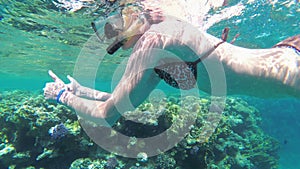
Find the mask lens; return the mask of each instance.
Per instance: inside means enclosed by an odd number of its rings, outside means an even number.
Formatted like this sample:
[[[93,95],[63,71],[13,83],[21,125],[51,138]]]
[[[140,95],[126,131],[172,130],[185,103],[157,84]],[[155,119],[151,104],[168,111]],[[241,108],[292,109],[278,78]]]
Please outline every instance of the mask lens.
[[[101,18],[92,22],[91,25],[102,45],[108,45],[106,49],[107,53],[110,54],[114,54],[117,50],[123,46],[126,41],[126,39],[121,37],[120,34],[123,29],[123,20],[121,16],[122,15],[117,14],[109,17],[105,19]]]
[[[117,36],[118,35],[118,31],[114,29],[113,25],[109,24],[111,23],[106,23],[104,29],[105,36],[109,39],[110,39]]]
[[[99,32],[103,32],[106,37],[106,38],[110,39],[115,37],[119,35],[119,31],[120,33],[123,29],[123,20],[120,14],[116,14],[116,15],[111,16],[104,20],[105,19],[101,18],[97,20],[92,22],[92,26],[95,32],[96,32],[99,38],[99,35],[100,37]],[[103,31],[104,29],[104,33]]]

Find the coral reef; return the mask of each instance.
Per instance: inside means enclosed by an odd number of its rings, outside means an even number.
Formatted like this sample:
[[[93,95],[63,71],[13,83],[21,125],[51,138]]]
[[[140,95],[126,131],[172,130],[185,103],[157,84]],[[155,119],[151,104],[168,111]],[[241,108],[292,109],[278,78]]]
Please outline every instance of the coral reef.
[[[190,132],[174,147],[166,152],[150,158],[146,153],[140,152],[137,159],[120,157],[110,153],[95,144],[85,133],[80,126],[75,112],[62,105],[46,101],[42,95],[21,91],[10,91],[0,93],[0,128],[0,168],[70,168],[75,169],[79,168],[130,169],[175,169],[203,168],[212,169],[224,168],[239,169],[251,169],[256,168],[273,169],[278,168],[278,152],[279,146],[278,142],[263,132],[260,127],[261,118],[258,111],[240,98],[227,98],[225,109],[222,114],[209,111],[210,99],[187,96],[180,99],[176,95],[154,102],[145,102],[134,111],[128,112],[118,121],[114,127],[117,131],[132,137],[127,146],[138,144],[134,138],[145,137],[156,135],[172,127],[168,132],[179,132],[186,122],[194,118],[195,122],[190,128]],[[58,132],[55,136],[51,132]],[[217,125],[216,129],[210,127]]]

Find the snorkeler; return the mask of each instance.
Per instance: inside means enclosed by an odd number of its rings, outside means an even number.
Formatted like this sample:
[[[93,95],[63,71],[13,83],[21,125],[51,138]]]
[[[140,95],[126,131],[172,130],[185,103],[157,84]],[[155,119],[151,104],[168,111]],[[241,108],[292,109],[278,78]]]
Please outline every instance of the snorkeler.
[[[166,0],[161,2],[158,6],[146,4],[149,1],[141,1],[143,8],[128,4],[123,6],[121,15],[116,16],[118,23],[112,22],[108,22],[104,28],[106,38],[116,38],[115,42],[107,48],[107,52],[111,54],[121,48],[125,49],[133,47],[132,53],[127,63],[126,69],[120,81],[112,93],[108,93],[94,90],[80,85],[76,80],[69,76],[70,83],[66,84],[61,80],[51,71],[48,71],[54,82],[47,83],[44,89],[44,94],[45,98],[55,100],[72,108],[83,118],[92,121],[102,123],[103,118],[112,125],[127,109],[125,105],[129,103],[136,107],[144,101],[161,80],[163,80],[170,85],[183,90],[187,90],[197,86],[200,90],[210,93],[211,89],[209,76],[204,65],[213,65],[217,62],[221,63],[224,68],[226,81],[220,83],[226,83],[227,87],[227,94],[244,94],[261,97],[288,96],[300,97],[300,59],[299,55],[300,47],[300,37],[299,35],[281,42],[269,49],[249,49],[236,46],[226,42],[226,32],[221,39],[217,38],[206,33],[205,31],[197,30],[197,34],[193,34],[195,27],[191,27],[189,24],[195,25],[199,24],[199,20],[193,20],[194,15],[190,12],[179,6],[174,5],[173,0],[171,3]],[[167,58],[150,49],[162,49],[176,54],[180,58]],[[95,30],[97,26],[95,22],[93,26]],[[224,16],[224,19],[231,16]],[[184,76],[176,76],[180,74]]]

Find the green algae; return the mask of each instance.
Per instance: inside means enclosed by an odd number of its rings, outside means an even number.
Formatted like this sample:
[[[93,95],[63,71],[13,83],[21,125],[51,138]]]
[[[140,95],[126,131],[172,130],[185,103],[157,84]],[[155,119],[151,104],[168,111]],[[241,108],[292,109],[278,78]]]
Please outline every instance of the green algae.
[[[210,98],[198,98],[190,96],[179,99],[174,96],[167,99],[162,99],[158,103],[146,102],[138,107],[135,111],[127,112],[117,123],[114,127],[115,130],[131,136],[131,142],[128,142],[128,147],[136,145],[141,147],[146,145],[141,142],[136,142],[134,138],[156,135],[168,129],[169,134],[176,134],[186,126],[186,122],[195,121],[189,128],[190,130],[181,142],[168,151],[153,157],[149,157],[141,151],[139,159],[133,159],[116,156],[104,150],[92,142],[80,127],[76,114],[67,107],[46,101],[42,95],[19,91],[1,92],[0,112],[1,127],[0,160],[5,167],[18,168],[56,168],[58,163],[61,168],[130,168],[134,169],[149,168],[183,169],[196,168],[238,168],[247,169],[258,168],[273,169],[278,168],[278,153],[279,145],[277,141],[264,133],[260,127],[261,119],[259,111],[239,98],[227,98],[225,109],[221,115],[215,112],[209,112]],[[48,133],[49,128],[64,122],[70,133],[59,140],[52,140]],[[111,133],[112,137],[116,134]]]

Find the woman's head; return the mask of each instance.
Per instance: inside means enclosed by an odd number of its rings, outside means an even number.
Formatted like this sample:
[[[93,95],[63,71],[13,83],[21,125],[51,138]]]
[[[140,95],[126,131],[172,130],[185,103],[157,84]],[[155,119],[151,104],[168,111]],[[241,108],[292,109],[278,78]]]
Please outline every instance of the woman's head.
[[[110,45],[107,50],[108,54],[112,54],[120,48],[127,49],[133,47],[142,35],[150,28],[152,24],[156,24],[163,21],[162,12],[157,7],[153,6],[147,6],[143,5],[143,1],[136,2],[131,0],[128,0],[120,2],[120,13],[108,17],[104,26],[103,25],[97,26],[97,22],[92,22],[92,26],[99,38],[103,38],[103,36],[98,34],[98,29],[104,29],[103,33],[105,38],[115,40]]]

